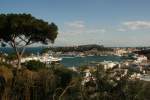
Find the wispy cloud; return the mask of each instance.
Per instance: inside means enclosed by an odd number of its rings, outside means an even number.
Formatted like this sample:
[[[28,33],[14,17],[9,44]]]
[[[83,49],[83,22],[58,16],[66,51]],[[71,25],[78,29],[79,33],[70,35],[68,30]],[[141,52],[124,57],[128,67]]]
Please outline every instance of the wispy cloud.
[[[146,29],[150,29],[150,21],[128,21],[121,24],[127,29],[133,30]]]
[[[64,23],[71,28],[85,28],[85,24],[84,21],[76,20],[78,21],[75,21]]]
[[[91,27],[85,23],[86,22],[79,20],[74,21],[65,23],[66,31],[68,33],[76,33],[83,34],[98,33],[105,33],[106,31],[106,29],[98,27],[98,26]]]
[[[74,20],[76,21],[69,22],[65,22],[63,26],[63,30],[60,31],[61,34],[58,37],[56,41],[56,45],[62,44],[63,45],[73,45],[82,44],[97,43],[101,40],[102,40],[102,38],[107,31],[106,29],[97,25],[92,25],[92,26],[87,23],[84,21],[78,20]]]
[[[118,28],[117,31],[121,32],[125,32],[128,31],[124,28]]]
[[[87,31],[85,32],[90,33],[105,33],[106,31],[106,29],[98,28],[94,28],[96,29],[87,29]]]

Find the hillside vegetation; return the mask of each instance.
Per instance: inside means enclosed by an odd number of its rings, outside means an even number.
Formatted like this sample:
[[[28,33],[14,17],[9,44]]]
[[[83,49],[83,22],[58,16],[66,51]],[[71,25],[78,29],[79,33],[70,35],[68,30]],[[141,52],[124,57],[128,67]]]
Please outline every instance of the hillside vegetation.
[[[121,77],[119,81],[114,78],[120,75],[118,71],[117,76],[113,77],[111,76],[112,74],[113,69],[108,71],[106,71],[101,67],[103,66],[97,66],[94,71],[93,69],[92,72],[93,75],[96,79],[96,81],[92,81],[92,80],[88,82],[83,85],[82,82],[84,78],[84,70],[88,67],[84,66],[77,68],[78,71],[73,71],[69,69],[59,65],[53,65],[52,64],[50,68],[44,67],[39,67],[39,71],[38,69],[31,69],[31,68],[31,64],[34,64],[34,62],[25,66],[22,69],[18,71],[16,78],[13,80],[14,75],[14,71],[15,71],[13,67],[9,67],[2,64],[0,66],[0,100],[149,100],[150,96],[150,82],[146,82],[137,80],[128,80],[128,75],[122,78]],[[30,67],[25,67],[29,65]]]

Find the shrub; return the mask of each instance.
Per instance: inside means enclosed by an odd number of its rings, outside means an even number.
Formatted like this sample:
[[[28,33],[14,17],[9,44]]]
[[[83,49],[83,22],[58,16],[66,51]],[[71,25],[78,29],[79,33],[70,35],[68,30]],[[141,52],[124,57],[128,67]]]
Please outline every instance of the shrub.
[[[47,65],[39,61],[38,61],[33,60],[29,61],[23,64],[27,69],[32,70],[38,71],[37,70],[47,67],[45,66]]]

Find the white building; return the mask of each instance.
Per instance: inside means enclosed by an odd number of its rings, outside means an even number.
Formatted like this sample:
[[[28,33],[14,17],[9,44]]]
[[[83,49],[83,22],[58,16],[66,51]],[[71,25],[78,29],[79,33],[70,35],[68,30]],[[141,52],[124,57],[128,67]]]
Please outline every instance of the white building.
[[[148,60],[146,56],[142,55],[141,55],[139,56],[138,56],[136,60],[133,62],[137,63],[140,63],[144,61],[147,61]]]
[[[105,66],[104,67],[105,70],[114,68],[115,66],[119,64],[118,62],[106,61],[100,63]]]

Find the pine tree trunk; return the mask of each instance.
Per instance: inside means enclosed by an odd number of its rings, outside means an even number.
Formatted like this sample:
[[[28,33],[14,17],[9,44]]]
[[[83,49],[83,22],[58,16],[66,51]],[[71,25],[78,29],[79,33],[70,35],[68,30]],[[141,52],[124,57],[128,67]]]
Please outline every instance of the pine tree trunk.
[[[17,61],[18,59],[17,65],[17,69],[21,69],[21,55],[17,54]]]
[[[19,71],[20,68],[21,70],[21,55],[19,55],[16,51],[17,55],[17,61],[18,59],[17,66],[18,67],[13,70],[13,75],[11,89],[13,90],[14,89],[17,78]],[[12,98],[14,94],[12,92],[11,97]],[[16,100],[17,100],[17,99],[16,98]]]

